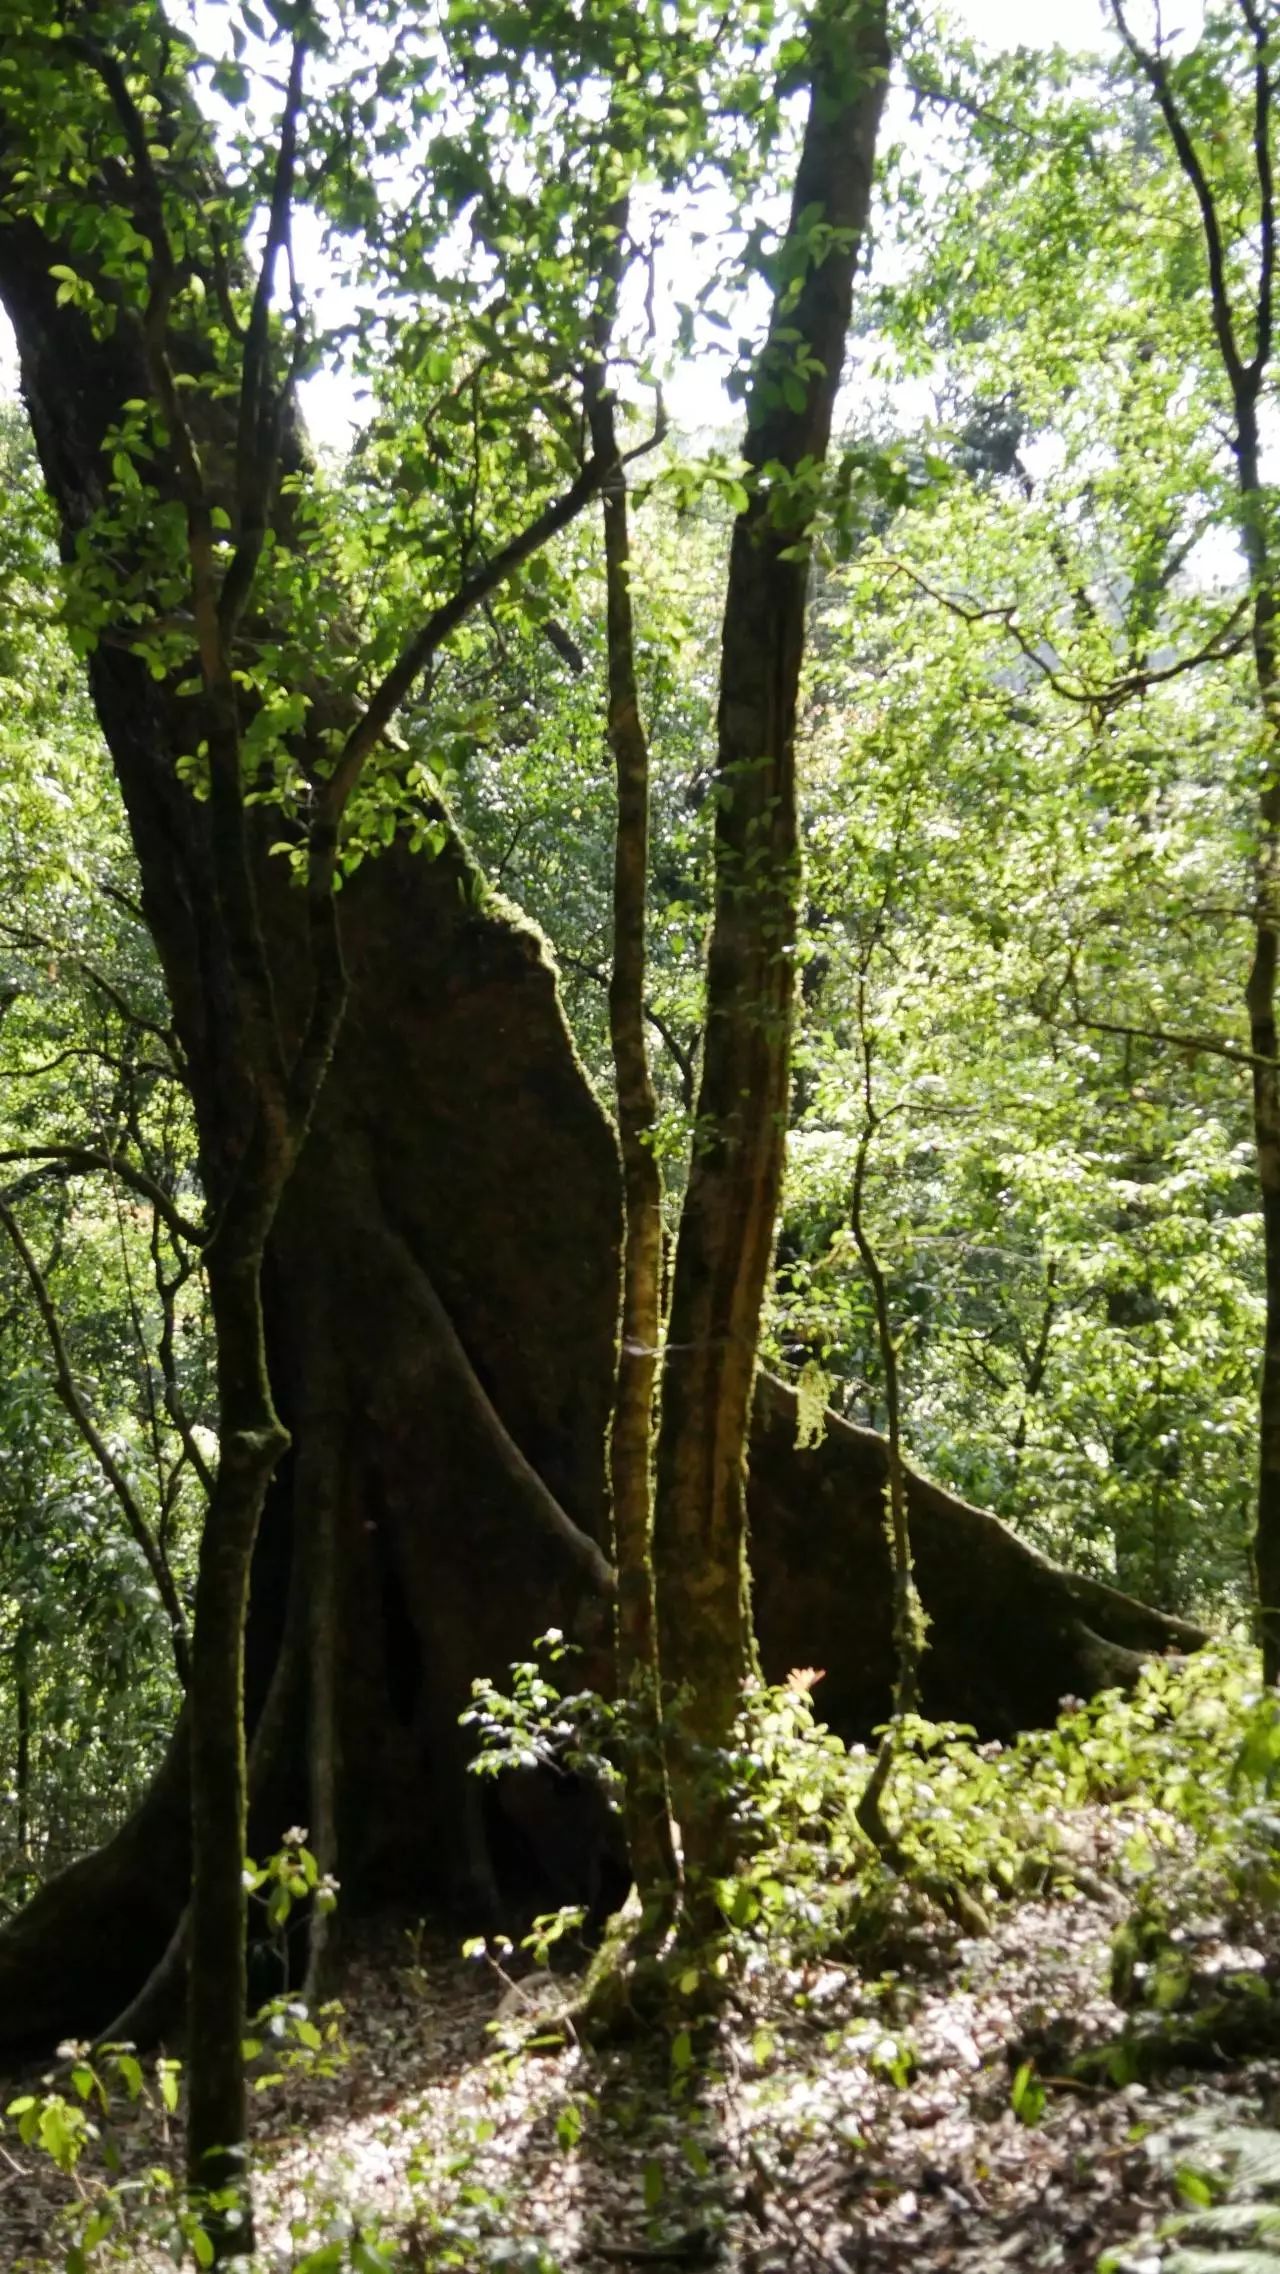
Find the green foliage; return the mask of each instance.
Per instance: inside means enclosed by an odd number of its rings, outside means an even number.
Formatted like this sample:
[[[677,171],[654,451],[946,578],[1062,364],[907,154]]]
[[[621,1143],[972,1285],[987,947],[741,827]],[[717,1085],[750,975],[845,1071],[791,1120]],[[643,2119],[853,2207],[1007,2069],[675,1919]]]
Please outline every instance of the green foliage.
[[[1245,1592],[1262,1273],[1246,1079],[1239,1002],[1247,949],[1254,745],[1217,409],[1214,371],[1174,169],[1127,94],[1044,56],[993,65],[980,96],[970,59],[953,62],[963,99],[940,128],[946,194],[895,176],[902,273],[868,320],[866,405],[833,473],[820,537],[804,731],[807,934],[800,955],[803,1014],[769,1359],[857,1420],[884,1420],[875,1336],[847,1230],[849,1185],[861,1111],[857,1008],[861,986],[886,1122],[868,1206],[901,1323],[910,1449],[946,1481],[1005,1515],[1048,1550],[1174,1609],[1232,1607]],[[483,856],[533,908],[560,955],[567,1001],[591,1072],[608,1089],[605,993],[611,795],[596,743],[595,688],[538,629],[503,618],[451,658],[432,693],[452,795]],[[671,1184],[693,1100],[706,891],[710,654],[732,462],[700,445],[671,451],[639,503],[637,566],[644,692],[655,760],[651,1006]],[[578,542],[554,603],[581,659],[598,661],[600,596],[587,549]],[[910,357],[929,367],[937,414],[912,427],[898,381]],[[992,178],[1001,182],[998,259],[986,214]],[[954,59],[934,49],[915,64],[946,80]],[[1195,672],[1161,676],[1206,649]]]
[[[286,1927],[296,1905],[309,1900],[312,1908],[322,1914],[336,1909],[338,1884],[332,1875],[321,1873],[315,1855],[306,1847],[306,1831],[296,1826],[285,1832],[283,1846],[261,1865],[247,1859],[244,1870],[244,1883],[250,1894],[256,1897],[271,1932],[278,1933]]]
[[[1045,2089],[1036,2076],[1033,2062],[1023,2062],[1015,2073],[1011,2089],[1010,2103],[1018,2120],[1029,2127],[1034,2127],[1040,2120],[1045,2108],[1047,2097]]]
[[[509,1691],[484,1676],[472,1682],[473,1703],[460,1717],[461,1726],[473,1730],[480,1743],[470,1767],[478,1776],[496,1776],[505,1769],[547,1766],[579,1771],[599,1778],[608,1789],[617,1780],[606,1755],[609,1742],[625,1725],[625,1712],[590,1690],[564,1693],[553,1669],[570,1661],[576,1648],[553,1628],[534,1643],[541,1657],[511,1666]]]
[[[57,2049],[65,2067],[41,2080],[43,2089],[17,2095],[4,2109],[24,2145],[46,2154],[59,2172],[76,2180],[76,2199],[59,2220],[57,2241],[62,2274],[85,2274],[114,2265],[137,2264],[139,2250],[164,2251],[179,2263],[189,2254],[199,2268],[213,2264],[213,2245],[204,2219],[186,2201],[171,2166],[171,2121],[179,2107],[183,2063],[164,2054],[145,2064],[131,2044],[89,2045],[69,2042]],[[244,2057],[256,2065],[252,2088],[264,2094],[291,2079],[334,2076],[347,2064],[342,2005],[332,2000],[311,2012],[300,1999],[281,1997],[267,2002],[254,2017]],[[337,1885],[320,1873],[302,1833],[292,1830],[279,1850],[259,1866],[247,1861],[244,1877],[281,1931],[294,1905],[304,1900],[332,1909]],[[350,2226],[338,2246],[327,2245],[300,2264],[352,2274],[382,2274],[394,2264],[375,2243]],[[126,2158],[115,2130],[127,2121],[130,2139],[127,2176],[120,2176]],[[157,2158],[148,2168],[140,2164],[139,2141]]]
[[[1128,1999],[1167,2011],[1191,1973],[1183,1940],[1187,1921],[1218,1917],[1235,1933],[1267,1933],[1280,1899],[1280,1704],[1261,1686],[1253,1652],[1212,1647],[1176,1664],[1152,1660],[1129,1697],[1115,1692],[1067,1708],[1051,1730],[1026,1733],[1010,1744],[976,1742],[973,1731],[909,1716],[902,1725],[895,1833],[906,1863],[903,1875],[888,1872],[857,1823],[856,1807],[871,1764],[866,1747],[847,1746],[815,1717],[814,1674],[804,1669],[779,1688],[754,1687],[746,1696],[734,1752],[703,1764],[709,1788],[730,1794],[741,1837],[742,1863],[715,1891],[727,1932],[741,1950],[761,1941],[787,1964],[839,1947],[869,1965],[877,1948],[906,1930],[913,1904],[944,1904],[957,1887],[981,1907],[1071,1886],[1082,1861],[1076,1819],[1086,1806],[1108,1811],[1115,1882],[1130,1896],[1133,1914],[1113,1953],[1113,1983]],[[483,1683],[471,1717],[489,1736],[477,1765],[559,1759],[571,1744],[581,1766],[599,1769],[603,1744],[613,1765],[626,1762],[626,1718],[587,1691],[565,1698],[535,1663],[514,1669],[510,1695]],[[1038,2084],[1029,2076],[1023,2098],[1038,2113]]]
[[[185,1209],[198,1209],[192,1124],[163,986],[137,901],[138,882],[105,756],[58,614],[56,555],[30,444],[8,414],[0,423],[0,573],[8,601],[0,659],[0,1131],[0,1190],[38,1260],[81,1400],[152,1531],[181,1609],[187,1607],[204,1492],[192,1461],[211,1454],[209,1370],[201,1285],[161,1224],[109,1170],[112,1160],[144,1169]],[[110,1829],[143,1785],[170,1731],[178,1693],[170,1612],[116,1496],[61,1400],[47,1332],[9,1238],[0,1236],[0,1699],[0,1912]],[[42,1146],[82,1143],[109,1165],[91,1176],[38,1156]]]
[[[955,90],[929,179],[899,164],[883,237],[896,243],[864,342],[867,387],[823,497],[805,719],[807,924],[799,955],[803,1023],[769,1356],[799,1384],[804,1442],[824,1402],[881,1421],[880,1355],[848,1228],[849,1182],[872,1052],[883,1127],[868,1210],[894,1289],[912,1447],[937,1473],[1072,1561],[1173,1606],[1234,1607],[1243,1591],[1262,1280],[1239,1013],[1257,754],[1245,689],[1239,559],[1222,541],[1230,476],[1195,233],[1174,168],[1129,87],[1093,67],[1023,54],[990,67],[936,46],[912,63]],[[248,801],[265,806],[280,859],[301,866],[312,791],[298,754],[309,731],[322,766],[409,634],[572,476],[580,454],[575,382],[593,322],[600,247],[620,187],[636,182],[655,259],[693,180],[728,208],[698,240],[677,323],[685,347],[721,336],[734,383],[752,360],[750,305],[726,291],[730,267],[780,279],[768,176],[795,129],[785,92],[798,55],[790,10],[479,5],[479,0],[320,10],[299,200],[350,313],[298,341],[302,358],[347,360],[369,409],[346,461],[286,477],[237,659]],[[0,1068],[6,1153],[82,1134],[196,1211],[196,1150],[163,988],[136,909],[136,882],[76,664],[126,640],[169,694],[195,690],[182,517],[154,479],[169,438],[154,404],[130,401],[106,441],[101,498],[59,570],[32,457],[11,420],[0,430],[0,886]],[[985,1903],[1071,1876],[1073,1809],[1096,1801],[1126,1820],[1121,1871],[1135,1907],[1113,1961],[1131,2002],[1170,2011],[1189,1988],[1181,1919],[1189,1901],[1268,1918],[1276,1900],[1278,1722],[1244,1658],[1227,1654],[1069,1715],[1053,1734],[1004,1749],[914,1719],[903,1729],[902,1842],[918,1886],[967,1886]],[[146,1777],[177,1704],[170,1624],[152,1570],[60,1405],[29,1293],[6,1251],[0,1278],[0,1865],[5,1903],[101,1832]],[[583,1054],[604,1087],[611,792],[601,750],[599,557],[585,526],[527,562],[440,653],[363,780],[341,846],[345,877],[403,836],[429,854],[455,807],[497,886],[519,892],[555,942]],[[212,1409],[199,1273],[116,1178],[20,1171],[15,1198],[65,1328],[73,1379],[164,1548],[180,1609],[188,1604]],[[650,1018],[658,1038],[669,1184],[694,1112],[707,884],[716,603],[728,520],[748,499],[737,457],[706,437],[654,453],[637,497],[640,670],[655,763]],[[245,283],[208,288],[268,187],[284,10],[208,9],[191,44],[131,4],[110,25],[142,102],[179,265],[174,321],[201,340],[184,381],[198,410],[234,385]],[[853,1816],[867,1761],[820,1729],[804,1684],[750,1695],[735,1753],[705,1766],[737,1807],[745,1862],[717,1891],[733,1948],[874,1948],[912,1900],[868,1853]],[[67,233],[54,296],[102,334],[149,299],[153,250],[122,204],[84,192],[94,167],[124,168],[127,138],[105,88],[35,9],[0,8],[0,103],[31,150],[7,208]],[[628,1724],[552,1679],[556,1650],[475,1697],[481,1771],[553,1762],[612,1780]],[[1240,119],[1248,93],[1228,11],[1213,9],[1178,81],[1247,245]],[[325,1889],[301,1838],[250,1880],[276,1938]],[[619,340],[627,434],[648,430],[659,349],[637,310]],[[764,392],[792,402],[805,379],[803,342],[783,340]],[[20,2113],[72,2157],[78,2128],[36,2099]],[[811,466],[768,492],[776,522],[815,497]],[[320,2052],[287,2000],[269,2018],[292,2049]],[[193,195],[217,139],[231,161],[226,189]],[[179,88],[185,69],[220,101],[216,131]],[[492,2203],[451,2250],[496,2248]],[[180,774],[202,796],[208,757],[194,736]],[[1023,2071],[1014,2105],[1034,2122],[1043,2087]],[[821,250],[829,225],[811,209],[798,239]]]
[[[806,1438],[825,1395],[856,1419],[884,1418],[875,1336],[846,1221],[859,1098],[858,1003],[865,1009],[885,1118],[868,1207],[899,1320],[911,1450],[1053,1552],[1174,1607],[1234,1606],[1244,1589],[1261,1293],[1245,1070],[1212,1047],[1236,1034],[1254,781],[1242,656],[1211,634],[1238,623],[1239,562],[1220,542],[1228,476],[1195,238],[1174,167],[1130,87],[1052,55],[977,62],[902,27],[936,132],[927,173],[895,154],[881,224],[896,253],[869,301],[858,421],[835,456],[823,505],[805,718],[807,926],[800,953],[803,1021],[769,1357],[802,1387]],[[301,860],[310,790],[298,767],[299,733],[338,734],[312,694],[322,665],[340,707],[367,694],[410,631],[568,477],[579,448],[573,387],[612,199],[635,180],[637,251],[660,247],[683,214],[680,337],[741,375],[755,350],[742,276],[778,279],[769,187],[795,131],[782,88],[799,62],[792,12],[761,5],[714,24],[694,8],[500,10],[383,0],[351,21],[320,7],[298,200],[321,273],[343,290],[341,320],[313,309],[300,350],[359,375],[368,414],[346,458],[286,479],[238,660],[250,801],[267,804],[282,859]],[[106,635],[136,644],[160,686],[193,686],[180,515],[154,488],[164,422],[140,399],[121,408],[99,512],[60,571],[36,467],[14,416],[3,426],[0,852],[5,1144],[105,1131],[195,1210],[195,1148],[128,854],[75,662]],[[343,845],[347,874],[402,832],[430,851],[449,798],[491,874],[545,924],[589,1069],[604,1089],[612,789],[600,746],[601,576],[587,522],[535,557],[450,639],[364,780]],[[176,1698],[154,1584],[52,1399],[24,1291],[5,1271],[0,1429],[0,1652],[27,1672],[0,1691],[3,1901],[100,1832],[145,1776]],[[722,437],[673,437],[636,472],[638,658],[655,762],[650,1004],[672,1207],[696,1089],[709,836],[714,644],[727,520],[744,502],[741,461]],[[265,198],[285,23],[219,6],[166,46],[140,4],[111,20],[151,125],[181,276],[174,317],[204,343],[193,403],[233,385],[247,290],[209,282]],[[185,1603],[203,1497],[162,1395],[149,1227],[117,1192],[50,1176],[24,1204],[90,1405],[159,1526]],[[108,91],[29,8],[0,19],[4,100],[31,153],[10,202],[69,235],[54,287],[101,329],[147,297],[149,252],[127,211],[83,192],[93,164],[125,155]],[[1179,82],[1231,205],[1244,141],[1224,128],[1248,93],[1227,15],[1215,11]],[[629,306],[619,336],[623,430],[648,432],[661,346]],[[197,1433],[212,1417],[197,1276],[177,1299],[178,1388]],[[230,180],[202,199],[184,169],[218,145]],[[179,87],[184,70],[218,98],[207,124]],[[56,1841],[63,1761],[85,1765]],[[927,374],[933,412],[898,386]],[[769,383],[795,385],[795,341]],[[1158,675],[1208,643],[1196,673]]]
[[[483,2274],[561,2274],[560,2261],[540,2237],[512,2234],[512,2209],[502,2188],[486,2169],[483,2151],[494,2131],[491,2119],[481,2118],[472,2127],[470,2136],[458,2140],[443,2164],[434,2157],[421,2156],[409,2166],[415,2200],[414,2245],[426,2274],[446,2274],[446,2270],[483,2270]]]
[[[1153,2239],[1173,2244],[1160,2258],[1170,2274],[1274,2274],[1280,2255],[1280,2132],[1208,2116],[1190,2119],[1146,2140],[1148,2155],[1172,2171],[1179,2194],[1189,2208],[1164,2222]],[[1123,2274],[1129,2255],[1106,2254],[1098,2274]]]
[[[161,2160],[127,2178],[115,2177],[122,2159],[111,2129],[124,2113],[134,2137],[144,2134],[159,2156],[168,2157],[171,2118],[178,2105],[180,2064],[164,2056],[145,2069],[130,2045],[102,2045],[91,2054],[87,2046],[68,2044],[58,2050],[70,2065],[64,2079],[47,2077],[43,2092],[18,2095],[5,2109],[24,2145],[42,2150],[62,2173],[76,2178],[76,2200],[60,2217],[54,2240],[63,2274],[80,2274],[127,2262],[140,2242],[171,2251],[179,2260],[189,2248],[198,2266],[210,2263],[208,2239],[198,2219],[182,2203],[171,2172]]]

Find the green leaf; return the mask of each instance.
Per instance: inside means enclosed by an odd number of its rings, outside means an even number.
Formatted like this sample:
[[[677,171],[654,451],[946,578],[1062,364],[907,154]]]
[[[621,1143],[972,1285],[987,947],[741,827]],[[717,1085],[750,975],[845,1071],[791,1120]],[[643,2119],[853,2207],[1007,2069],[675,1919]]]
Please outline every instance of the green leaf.
[[[1046,2104],[1046,2093],[1036,2074],[1034,2061],[1025,2061],[1016,2071],[1011,2090],[1011,2105],[1018,2120],[1029,2127],[1034,2127],[1039,2123]]]
[[[396,2261],[393,2255],[367,2240],[357,2239],[351,2245],[350,2264],[354,2274],[393,2274]]]
[[[571,2152],[578,2144],[582,2136],[584,2125],[583,2112],[576,2102],[569,2101],[559,2110],[556,2119],[556,2133],[557,2143],[564,2152]]]

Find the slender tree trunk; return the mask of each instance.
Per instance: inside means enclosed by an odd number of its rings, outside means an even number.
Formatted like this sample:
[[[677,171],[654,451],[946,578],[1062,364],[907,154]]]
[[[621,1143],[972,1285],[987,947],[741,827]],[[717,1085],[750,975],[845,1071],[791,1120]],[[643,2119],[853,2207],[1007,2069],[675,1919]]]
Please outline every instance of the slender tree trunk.
[[[1280,1681],[1280,1092],[1276,1000],[1280,921],[1280,688],[1277,681],[1276,598],[1257,475],[1257,433],[1250,448],[1239,453],[1246,553],[1255,582],[1253,652],[1263,720],[1262,791],[1254,875],[1255,938],[1253,958],[1246,989],[1253,1068],[1254,1131],[1263,1224],[1265,1312],[1259,1403],[1259,1474],[1254,1560],[1265,1680]]]
[[[247,1998],[245,1860],[248,1804],[244,1706],[244,1639],[253,1551],[268,1483],[289,1439],[274,1410],[266,1366],[261,1299],[261,1260],[273,1209],[256,1209],[245,1224],[234,1206],[208,1253],[208,1279],[217,1343],[220,1402],[220,1466],[201,1541],[190,1691],[192,1872],[188,1953],[188,2174],[220,2260],[253,2248],[252,2211],[245,2170],[247,2117],[242,2046]]]
[[[909,1520],[907,1475],[902,1451],[901,1392],[898,1345],[894,1335],[887,1279],[866,1225],[865,1192],[872,1145],[880,1125],[873,1088],[873,1040],[866,1023],[865,978],[859,981],[858,1015],[863,1061],[864,1123],[856,1159],[850,1206],[850,1224],[859,1256],[872,1291],[877,1341],[882,1365],[886,1411],[885,1522],[892,1567],[892,1631],[895,1665],[892,1711],[857,1809],[858,1822],[883,1856],[896,1865],[903,1861],[900,1844],[886,1823],[881,1806],[895,1760],[898,1734],[904,1718],[918,1708],[920,1663],[923,1647],[923,1619],[915,1580]]]
[[[616,770],[617,802],[613,895],[613,962],[609,992],[609,1013],[624,1191],[624,1244],[618,1365],[610,1437],[617,1689],[632,1715],[626,1772],[625,1830],[632,1867],[653,1933],[660,1933],[673,1908],[677,1874],[663,1746],[653,1562],[653,1432],[661,1314],[663,1252],[661,1175],[654,1146],[657,1110],[645,1035],[646,927],[649,832],[649,756],[635,667],[627,486],[602,364],[589,377],[589,413],[594,454],[611,468],[602,490],[607,605],[608,733]]]
[[[745,1457],[760,1315],[773,1249],[786,1131],[799,876],[794,741],[808,579],[807,544],[843,361],[855,266],[869,210],[876,136],[889,68],[884,7],[876,0],[828,0],[811,22],[810,107],[780,270],[791,280],[781,291],[748,401],[749,504],[734,524],[722,638],[713,917],[708,954],[706,1036],[689,1179],[677,1240],[658,1439],[655,1544],[662,1678],[676,1689],[680,1737],[670,1761],[687,1876],[702,1887],[733,1860],[732,1825],[711,1760],[729,1744],[752,1652],[745,1533]]]
[[[346,1466],[349,1420],[340,1354],[324,1338],[311,1346],[304,1376],[309,1395],[297,1489],[311,1512],[302,1571],[307,1613],[308,1718],[307,1722],[308,1844],[323,1878],[336,1876],[339,1860],[337,1801],[340,1773],[337,1684],[339,1510],[347,1478]],[[330,1906],[315,1900],[310,1910],[304,1995],[309,2004],[323,1994],[330,1963]]]

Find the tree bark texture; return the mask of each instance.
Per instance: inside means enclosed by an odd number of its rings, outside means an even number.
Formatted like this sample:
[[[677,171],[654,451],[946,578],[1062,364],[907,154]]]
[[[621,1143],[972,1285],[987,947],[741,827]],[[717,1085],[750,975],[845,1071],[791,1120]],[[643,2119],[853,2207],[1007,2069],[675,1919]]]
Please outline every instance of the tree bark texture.
[[[610,727],[617,758],[619,809],[615,891],[615,957],[610,1002],[625,1199],[625,1231],[617,1381],[610,1439],[613,1556],[617,1578],[616,1625],[619,1691],[634,1702],[636,1749],[627,1772],[629,1844],[644,1886],[655,1894],[675,1879],[663,1766],[655,1738],[661,1706],[652,1551],[654,1397],[660,1339],[663,1252],[661,1175],[653,1142],[657,1109],[643,1040],[644,897],[647,886],[647,756],[636,769],[634,752],[645,748],[632,688],[620,718],[616,671],[611,669]],[[612,578],[626,586],[625,504],[619,563]],[[606,514],[620,510],[606,499]]]
[[[212,2220],[221,2253],[252,2247],[251,2207],[244,2186],[247,2104],[241,2021],[247,2005],[245,1861],[248,1811],[244,1702],[244,1650],[253,1550],[266,1493],[288,1439],[275,1414],[266,1367],[260,1288],[261,1239],[238,1240],[231,1217],[232,1250],[220,1250],[224,1223],[207,1265],[217,1335],[220,1400],[220,1461],[200,1547],[188,1705],[191,1729],[189,1782],[192,1862],[189,1928],[187,2043],[201,2047],[201,2058],[187,2062],[188,2159],[191,2182],[202,2194],[229,2200]]]
[[[816,10],[811,23],[810,103],[770,331],[750,388],[745,449],[751,494],[733,529],[721,643],[713,914],[708,953],[705,1040],[688,1181],[676,1246],[656,1461],[655,1553],[662,1680],[675,1691],[681,1739],[671,1753],[673,1793],[687,1870],[704,1878],[729,1867],[728,1824],[706,1756],[729,1744],[752,1648],[745,1545],[745,1457],[761,1310],[771,1263],[785,1151],[799,874],[794,733],[809,583],[807,542],[845,354],[853,276],[869,212],[876,137],[890,60],[880,0],[838,0]]]
[[[646,1042],[646,922],[649,881],[650,760],[636,673],[627,484],[603,362],[588,376],[588,408],[594,453],[610,467],[602,488],[607,628],[607,731],[615,767],[617,801],[613,885],[613,956],[608,999],[623,1188],[622,1286],[617,1369],[609,1443],[612,1554],[616,1585],[615,1640],[617,1692],[631,1707],[624,1814],[633,1870],[655,1930],[674,1900],[677,1870],[660,1725],[662,1712],[653,1559],[653,1438],[662,1314],[663,1238],[661,1173],[655,1148],[657,1105]],[[618,280],[610,268],[601,286],[611,300]],[[625,201],[616,212],[620,232],[626,221]]]

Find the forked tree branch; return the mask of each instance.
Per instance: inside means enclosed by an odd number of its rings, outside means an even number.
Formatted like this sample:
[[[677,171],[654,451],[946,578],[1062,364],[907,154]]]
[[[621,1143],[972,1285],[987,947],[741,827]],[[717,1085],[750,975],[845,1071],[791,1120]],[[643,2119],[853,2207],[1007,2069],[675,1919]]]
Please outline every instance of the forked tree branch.
[[[1183,114],[1175,101],[1164,56],[1144,47],[1130,27],[1125,10],[1125,0],[1111,0],[1115,22],[1131,58],[1148,81],[1166,125],[1183,172],[1194,193],[1200,212],[1208,262],[1212,323],[1234,396],[1252,379],[1256,393],[1257,371],[1245,362],[1238,344],[1226,269],[1225,250],[1217,202]]]
[[[1166,666],[1140,668],[1102,685],[1071,684],[1041,653],[1039,645],[1021,628],[1018,603],[982,604],[938,587],[904,560],[885,555],[881,564],[892,573],[903,577],[925,595],[969,625],[989,622],[999,625],[1013,641],[1024,658],[1064,701],[1099,714],[1109,713],[1153,687],[1175,680],[1212,661],[1228,660],[1249,645],[1250,630],[1234,631],[1251,609],[1250,596],[1242,596],[1221,626],[1196,650]]]
[[[70,1144],[43,1144],[0,1150],[0,1165],[32,1161],[63,1163],[67,1174],[106,1174],[114,1177],[149,1203],[176,1239],[199,1248],[207,1241],[208,1233],[185,1217],[154,1178],[120,1157],[96,1147]]]

